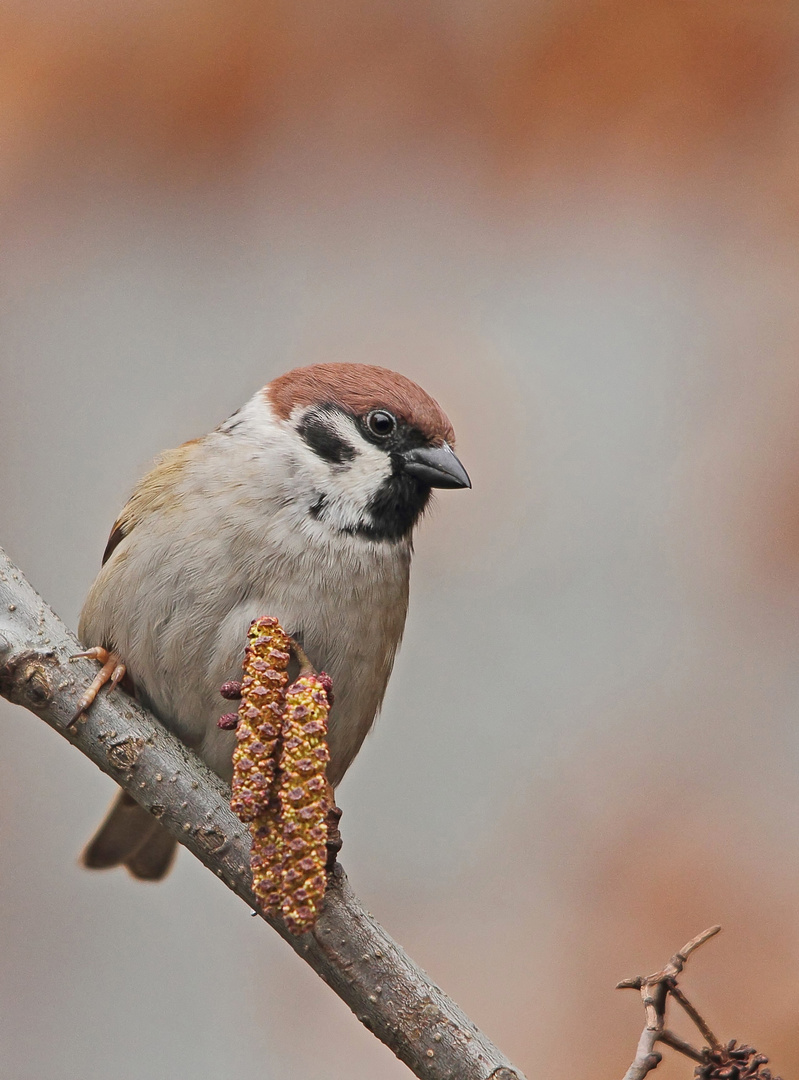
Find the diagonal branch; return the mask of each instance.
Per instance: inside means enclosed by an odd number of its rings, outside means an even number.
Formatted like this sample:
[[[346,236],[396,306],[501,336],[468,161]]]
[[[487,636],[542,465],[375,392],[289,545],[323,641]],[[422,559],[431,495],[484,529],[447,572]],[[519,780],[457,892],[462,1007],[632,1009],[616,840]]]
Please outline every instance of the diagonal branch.
[[[38,715],[124,788],[252,909],[257,910],[249,869],[250,834],[228,807],[229,790],[192,752],[137,703],[121,693],[99,696],[86,719],[76,727],[68,728],[81,693],[95,673],[90,660],[68,662],[81,646],[0,548],[0,695]],[[293,938],[279,919],[267,921],[355,1013],[357,1017],[422,1080],[524,1080],[523,1076],[360,905],[339,865],[334,869],[316,930]]]

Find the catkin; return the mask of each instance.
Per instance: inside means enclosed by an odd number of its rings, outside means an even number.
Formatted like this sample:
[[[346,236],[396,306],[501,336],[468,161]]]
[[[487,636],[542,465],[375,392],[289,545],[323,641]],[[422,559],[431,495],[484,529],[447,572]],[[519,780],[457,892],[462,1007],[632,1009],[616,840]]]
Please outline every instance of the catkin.
[[[265,617],[255,620],[250,626],[244,664],[244,676],[241,686],[242,699],[238,712],[239,721],[236,730],[237,744],[233,753],[233,770],[231,808],[242,821],[253,822],[267,812],[277,767],[277,754],[284,704],[283,692],[287,681],[290,640],[275,618]]]
[[[326,770],[329,759],[327,732],[329,701],[325,683],[318,675],[309,674],[299,677],[286,691],[280,766],[280,781],[278,793],[280,838],[277,843],[281,860],[281,911],[289,932],[296,935],[303,933],[314,925],[325,892],[326,880],[325,874],[327,829],[326,817],[329,806]]]

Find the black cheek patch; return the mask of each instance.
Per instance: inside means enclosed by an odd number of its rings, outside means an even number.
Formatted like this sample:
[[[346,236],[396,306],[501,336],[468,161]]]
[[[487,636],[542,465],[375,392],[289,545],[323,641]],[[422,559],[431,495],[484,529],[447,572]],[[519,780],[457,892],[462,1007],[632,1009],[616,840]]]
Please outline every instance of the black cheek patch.
[[[369,503],[368,507],[370,522],[362,524],[350,532],[376,540],[388,540],[395,541],[409,536],[419,517],[428,504],[431,494],[430,488],[419,483],[413,476],[400,472],[392,475],[381,487]]]
[[[311,413],[302,420],[297,429],[298,433],[305,442],[320,458],[333,464],[342,465],[352,461],[357,455],[356,449],[336,432],[329,427],[323,416],[316,413]]]

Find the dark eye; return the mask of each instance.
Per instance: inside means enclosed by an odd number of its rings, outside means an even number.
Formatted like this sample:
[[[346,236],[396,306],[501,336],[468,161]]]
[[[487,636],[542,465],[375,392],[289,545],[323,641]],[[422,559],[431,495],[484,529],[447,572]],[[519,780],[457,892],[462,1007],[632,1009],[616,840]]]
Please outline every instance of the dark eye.
[[[397,425],[396,419],[390,412],[383,410],[374,410],[367,415],[366,422],[369,429],[372,434],[380,438],[385,438],[393,433]]]

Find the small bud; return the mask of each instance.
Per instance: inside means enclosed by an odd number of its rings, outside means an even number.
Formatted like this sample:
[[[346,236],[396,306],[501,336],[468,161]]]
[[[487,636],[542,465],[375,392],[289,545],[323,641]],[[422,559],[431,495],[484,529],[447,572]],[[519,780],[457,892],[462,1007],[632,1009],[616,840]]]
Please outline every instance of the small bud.
[[[322,688],[327,696],[328,704],[331,708],[334,703],[333,686],[332,678],[325,672],[320,672],[318,678]]]

